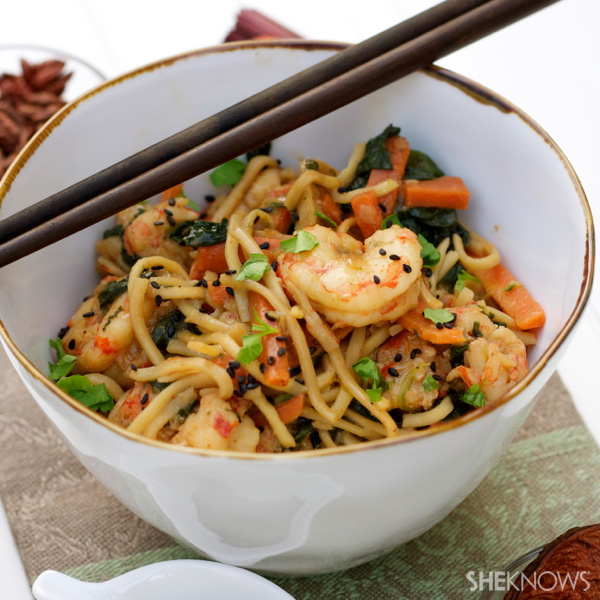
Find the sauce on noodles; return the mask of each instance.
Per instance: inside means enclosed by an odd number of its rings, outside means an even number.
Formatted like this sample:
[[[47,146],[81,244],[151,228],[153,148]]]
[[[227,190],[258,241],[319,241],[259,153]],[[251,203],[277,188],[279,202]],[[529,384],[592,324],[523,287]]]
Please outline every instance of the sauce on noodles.
[[[104,277],[52,344],[59,354],[50,374],[59,386],[116,424],[145,437],[183,446],[253,452],[276,452],[325,448],[402,435],[414,428],[430,427],[498,399],[527,374],[526,346],[535,343],[534,329],[543,324],[543,310],[504,266],[494,245],[461,224],[457,216],[469,202],[469,190],[460,178],[446,176],[427,155],[412,149],[396,127],[389,126],[380,136],[356,145],[341,171],[315,158],[302,161],[298,168],[283,167],[266,152],[221,166],[210,177],[226,194],[208,198],[204,213],[180,188],[166,191],[158,203],[145,203],[123,211],[97,244],[97,267]]]

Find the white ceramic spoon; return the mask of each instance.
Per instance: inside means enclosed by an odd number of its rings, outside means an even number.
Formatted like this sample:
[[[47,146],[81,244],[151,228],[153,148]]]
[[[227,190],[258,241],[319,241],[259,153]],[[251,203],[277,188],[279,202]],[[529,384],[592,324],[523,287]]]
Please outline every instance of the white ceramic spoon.
[[[140,600],[224,600],[294,600],[289,594],[271,582],[256,574],[240,568],[202,560],[174,560],[149,565],[142,567],[103,583],[91,583],[83,582],[55,571],[44,571],[35,581],[32,589],[34,597],[38,600]]]

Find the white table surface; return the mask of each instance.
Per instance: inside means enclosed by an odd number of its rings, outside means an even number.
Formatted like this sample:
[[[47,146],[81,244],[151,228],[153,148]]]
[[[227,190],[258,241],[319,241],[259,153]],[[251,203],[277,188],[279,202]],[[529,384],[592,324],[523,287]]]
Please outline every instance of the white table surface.
[[[4,2],[2,8],[0,44],[29,43],[48,46],[76,55],[93,64],[110,77],[164,57],[221,42],[234,25],[237,13],[243,8],[253,8],[263,12],[304,37],[350,42],[358,42],[436,3],[430,0],[370,0],[363,2],[332,0],[303,0],[299,3],[279,0],[221,0],[217,2],[202,0],[172,0],[165,2],[149,0],[26,0],[21,2]],[[599,141],[600,135],[600,36],[597,31],[600,18],[600,0],[561,0],[556,4],[437,63],[482,83],[507,98],[535,119],[553,138],[567,155],[579,176],[598,222],[600,212]],[[600,294],[596,288],[587,312],[559,368],[560,375],[571,392],[579,411],[600,444],[600,394],[590,374],[598,368],[600,329]],[[8,570],[8,582],[1,582],[3,572],[0,568],[0,596],[17,600],[32,598],[24,574]],[[0,539],[0,565],[14,561],[14,547],[7,549]],[[0,529],[2,537],[9,531]]]

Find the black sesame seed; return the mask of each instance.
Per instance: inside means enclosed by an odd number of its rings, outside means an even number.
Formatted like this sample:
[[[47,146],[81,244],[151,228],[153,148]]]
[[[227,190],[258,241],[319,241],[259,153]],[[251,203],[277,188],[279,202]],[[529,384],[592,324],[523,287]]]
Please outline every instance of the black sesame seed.
[[[224,274],[228,275],[232,275],[237,273],[238,272],[234,269],[232,269],[225,271]]]
[[[263,362],[262,361],[259,365],[259,368],[260,372],[264,374],[266,370],[266,364]]]
[[[399,373],[398,372],[395,368],[391,367],[389,368],[388,369],[388,374],[392,376],[393,377],[398,377]]]
[[[172,218],[173,214],[172,211],[168,209],[166,209],[165,207],[164,212],[167,216],[171,216]]]
[[[157,294],[155,297],[155,303],[158,308],[161,305],[162,301],[163,300],[161,295]]]
[[[149,398],[149,394],[147,393],[145,393],[141,399],[141,405],[145,405],[147,402]]]
[[[219,279],[216,279],[212,281],[212,285],[215,287],[217,287],[221,285],[221,283]]]
[[[432,272],[431,268],[427,268],[426,267],[425,272],[426,277],[430,277],[432,276]]]
[[[389,255],[389,259],[395,261],[400,260],[400,257],[397,255],[395,254],[391,254],[393,255]]]
[[[260,384],[256,382],[252,382],[254,383],[249,383],[245,386],[247,390],[250,390],[258,388]]]
[[[132,363],[130,365],[130,369],[133,371],[137,371],[138,369],[136,365]]]
[[[444,322],[444,327],[448,329],[452,329],[453,327],[453,323],[451,322],[446,322],[445,324]]]
[[[164,221],[155,221],[153,224],[158,227],[159,226],[160,226],[164,225]]]
[[[385,249],[381,248],[379,249],[379,253],[381,256],[385,256],[387,253]]]
[[[267,312],[266,311],[265,316],[269,321],[274,322],[278,319],[269,313]]]
[[[394,362],[401,362],[403,357],[402,354],[398,353],[394,356]]]
[[[227,364],[230,366],[234,369],[236,369],[240,368],[241,365],[240,364],[238,361],[231,361]]]
[[[286,348],[282,348],[284,347],[277,349],[277,355],[280,357],[284,356],[286,353]]]
[[[436,329],[440,330],[443,329],[444,325],[444,324],[440,322],[436,322],[438,323],[435,323]]]
[[[247,379],[248,383],[252,384],[257,382],[255,378],[252,374],[248,374]]]
[[[443,379],[440,375],[436,374],[432,375],[433,379],[437,381],[442,381]]]
[[[305,383],[305,381],[301,378],[295,378],[295,381],[301,385],[304,385]]]
[[[387,230],[388,229],[393,225],[393,222],[391,220],[387,220],[385,225]]]
[[[181,313],[177,311],[173,312],[171,317],[174,324],[179,324],[181,321],[183,317],[182,313]]]
[[[284,335],[279,335],[281,336],[276,336],[275,340],[285,342],[288,340],[288,337]]]
[[[413,359],[418,355],[422,353],[421,349],[416,348],[411,351],[410,358]]]
[[[240,384],[239,387],[240,392],[243,394],[245,394],[248,388],[247,387],[245,384]]]
[[[160,285],[155,281],[153,281],[149,284],[155,289],[160,289]]]
[[[310,348],[309,346],[309,351],[311,355],[315,353],[317,349],[317,347],[311,346]]]
[[[382,212],[386,212],[386,206],[382,203],[378,203],[378,206]]]
[[[233,288],[227,286],[225,289],[228,294],[233,297],[234,296],[234,292]]]
[[[381,280],[380,280],[379,276],[375,275],[374,274],[373,279],[375,283],[375,284],[379,284]]]
[[[235,373],[234,369],[230,364],[226,369],[227,374],[232,378],[235,377]]]
[[[214,195],[205,195],[204,197],[206,201],[206,202],[210,203],[214,202],[216,198],[215,197]]]
[[[168,216],[167,219],[168,224],[172,227],[175,227],[177,223],[176,224],[176,220],[171,216]]]
[[[408,273],[412,272],[412,267],[411,267],[407,264],[403,264],[403,270],[407,273]]]
[[[269,248],[270,246],[269,242],[265,242],[260,244],[259,248],[264,250]]]
[[[278,265],[278,263],[275,259],[271,264],[273,271],[277,271]]]
[[[151,267],[151,270],[154,271],[162,270],[165,267],[162,265],[156,265]]]
[[[175,327],[171,325],[169,325],[166,330],[167,336],[170,338],[174,337],[176,332]]]
[[[200,285],[205,288],[208,288],[208,282],[204,278],[199,281]]]
[[[88,318],[94,316],[94,312],[92,311],[88,311],[90,312],[87,312],[82,315],[84,318]]]
[[[293,367],[288,368],[288,370],[290,377],[295,377],[300,374],[301,370],[302,370],[300,365],[297,366],[292,368]]]
[[[64,327],[60,329],[58,333],[58,338],[61,339],[62,339],[69,329],[69,327]]]
[[[71,339],[68,343],[68,348],[71,350],[75,349],[76,343],[75,339]]]
[[[343,186],[341,186],[337,188],[338,193],[345,193],[347,191],[347,187]]]
[[[168,201],[168,204],[171,206],[175,206],[176,202],[175,198],[171,197]]]
[[[241,385],[246,383],[246,378],[243,374],[239,374],[241,375],[238,375],[237,380],[240,385],[241,387]]]
[[[275,362],[275,358],[273,356],[269,356],[267,359],[268,364],[272,366]]]
[[[435,373],[437,369],[437,367],[436,363],[432,361],[430,364],[430,367],[431,371]]]

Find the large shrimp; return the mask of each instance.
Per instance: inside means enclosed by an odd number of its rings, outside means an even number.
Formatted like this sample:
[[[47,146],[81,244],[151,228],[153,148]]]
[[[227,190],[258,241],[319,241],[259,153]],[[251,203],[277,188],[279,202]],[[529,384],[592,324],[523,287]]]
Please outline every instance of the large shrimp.
[[[515,333],[506,327],[496,325],[475,305],[452,309],[456,316],[454,325],[462,330],[471,341],[464,355],[464,365],[456,367],[447,375],[447,382],[462,378],[467,387],[477,384],[485,395],[488,402],[493,402],[507,392],[526,375],[528,366],[525,346]]]
[[[360,327],[384,321],[394,321],[417,304],[419,292],[419,281],[422,264],[420,253],[421,247],[415,234],[396,225],[376,232],[362,243],[350,235],[318,225],[303,230],[313,235],[319,244],[314,249],[296,254],[286,253],[279,258],[279,271],[284,283],[288,280],[305,293],[320,313],[330,322],[338,326]]]
[[[77,356],[76,370],[80,372],[102,372],[109,368],[123,352],[127,350],[134,340],[134,333],[130,319],[129,306],[129,299],[126,292],[121,293],[107,306],[103,309],[100,304],[99,295],[111,281],[116,281],[116,277],[107,277],[97,286],[92,295],[85,299],[82,304],[67,324],[68,328],[62,339],[64,349],[67,353]],[[153,301],[148,298],[144,303],[144,315],[147,319],[154,309]]]

